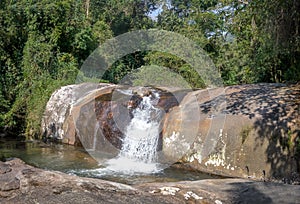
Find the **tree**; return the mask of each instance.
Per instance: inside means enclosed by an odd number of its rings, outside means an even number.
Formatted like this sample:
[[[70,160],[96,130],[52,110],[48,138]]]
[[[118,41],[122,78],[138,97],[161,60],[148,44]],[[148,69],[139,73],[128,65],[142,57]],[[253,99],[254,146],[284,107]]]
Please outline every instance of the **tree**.
[[[264,1],[254,0],[252,1],[237,2],[232,1],[231,6],[234,12],[232,16],[228,19],[229,25],[229,32],[233,37],[233,43],[229,43],[225,42],[222,51],[225,55],[221,56],[218,61],[218,65],[224,77],[234,79],[230,83],[276,82],[287,81],[299,81],[299,22],[299,1],[290,0],[288,1]]]
[[[74,83],[75,78],[80,65],[91,52],[102,42],[111,37],[111,30],[104,22],[96,21],[92,24],[86,15],[83,4],[83,2],[69,0],[57,1],[42,0],[44,1],[11,1],[1,2],[0,13],[0,26],[1,30],[0,41],[0,54],[1,92],[0,125],[12,128],[21,127],[20,131],[26,129],[25,133],[32,136],[38,135],[41,118],[47,101],[54,90],[63,85]]]
[[[300,42],[299,38],[300,12],[300,2],[296,0],[253,0],[249,1],[225,0],[164,0],[103,0],[99,1],[93,0],[41,0],[2,0],[0,6],[0,127],[26,129],[27,135],[38,135],[39,121],[46,103],[52,92],[60,86],[73,83],[82,63],[96,47],[110,38],[133,30],[153,28],[162,29],[176,32],[192,40],[206,51],[218,68],[226,85],[261,82],[283,82],[288,81],[295,82],[300,80]],[[148,66],[153,64],[170,69],[172,73],[181,75],[193,88],[205,87],[204,83],[192,67],[181,59],[168,53],[143,51],[129,54],[113,64],[103,77],[107,81],[117,83],[130,73],[143,66]],[[157,20],[153,20],[148,16],[152,12],[158,12]]]
[[[158,0],[115,0],[107,0],[105,1],[91,1],[91,7],[90,5],[91,11],[92,19],[100,19],[108,24],[113,32],[115,36],[125,33],[134,29],[147,29],[152,27],[155,25],[151,19],[147,14],[156,8]]]

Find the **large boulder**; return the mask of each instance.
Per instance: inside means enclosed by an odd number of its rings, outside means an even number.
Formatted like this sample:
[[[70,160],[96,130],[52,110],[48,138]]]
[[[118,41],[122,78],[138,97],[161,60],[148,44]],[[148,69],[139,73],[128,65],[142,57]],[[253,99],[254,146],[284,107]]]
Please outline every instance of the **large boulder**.
[[[69,122],[69,118],[73,105],[80,101],[84,96],[89,94],[92,91],[104,87],[109,86],[109,84],[82,83],[80,84],[64,86],[54,92],[47,103],[45,111],[42,120],[42,125],[41,130],[42,128],[43,137],[46,139],[63,140],[67,143],[74,144],[75,140],[74,138],[70,138],[70,141],[68,141],[68,137],[69,131],[75,127]]]
[[[45,138],[53,138],[72,145],[77,144],[81,144],[87,149],[99,150],[106,152],[120,149],[122,145],[122,140],[127,127],[132,117],[132,112],[142,100],[142,96],[147,96],[155,93],[159,93],[160,97],[157,103],[157,107],[167,112],[174,106],[178,106],[180,101],[186,93],[185,91],[181,92],[162,87],[158,88],[144,87],[129,87],[120,85],[106,84],[99,84],[86,83],[82,84],[66,86],[53,93],[47,105],[45,113],[43,118],[42,125],[43,134]]]
[[[159,108],[165,111],[160,138],[160,156],[170,164],[179,161],[187,167],[215,174],[231,176],[250,177],[260,179],[287,178],[294,172],[300,172],[300,144],[299,133],[300,89],[299,85],[288,86],[283,84],[259,84],[255,85],[244,85],[221,88],[190,91],[171,90],[161,87],[155,90],[160,92],[161,97],[157,104]],[[69,144],[81,144],[87,149],[99,150],[117,155],[121,145],[125,130],[132,116],[131,112],[140,102],[142,96],[151,94],[153,88],[129,87],[110,84],[81,84],[63,87],[54,93],[48,103],[43,120],[43,130],[45,138],[55,138]]]
[[[299,172],[299,144],[300,120],[299,116],[300,106],[300,85],[288,86],[281,84],[258,84],[256,85],[244,85],[228,87],[224,89],[215,89],[199,90],[188,94],[183,100],[179,106],[171,109],[165,121],[163,132],[163,150],[165,155],[171,158],[178,156],[178,153],[185,154],[180,161],[188,167],[215,174],[231,176],[250,177],[260,179],[287,178],[295,172]]]

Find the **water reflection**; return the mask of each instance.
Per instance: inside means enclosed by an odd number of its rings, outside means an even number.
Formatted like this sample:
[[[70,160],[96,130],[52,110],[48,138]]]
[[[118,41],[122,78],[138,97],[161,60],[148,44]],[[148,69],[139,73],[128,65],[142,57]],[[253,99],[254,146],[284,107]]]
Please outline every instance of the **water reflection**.
[[[17,157],[22,159],[27,163],[36,167],[52,170],[65,171],[72,169],[93,168],[97,168],[98,166],[97,162],[84,151],[84,149],[78,148],[73,146],[58,144],[46,144],[36,141],[32,142],[28,142],[16,140],[8,140],[0,139],[0,157],[3,161],[8,158]]]

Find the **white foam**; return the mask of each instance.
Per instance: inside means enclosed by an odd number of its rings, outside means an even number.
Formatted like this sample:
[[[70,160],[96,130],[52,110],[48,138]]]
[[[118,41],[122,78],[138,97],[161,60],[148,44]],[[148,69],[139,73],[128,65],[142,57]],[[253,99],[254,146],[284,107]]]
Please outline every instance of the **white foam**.
[[[120,172],[127,174],[136,173],[154,173],[159,171],[158,164],[156,163],[157,157],[157,148],[159,136],[159,126],[161,110],[154,107],[153,101],[157,101],[157,95],[151,95],[144,98],[138,106],[133,112],[133,117],[130,123],[126,129],[126,131],[121,150],[117,157],[106,162],[107,167],[106,168],[113,171]]]
[[[106,169],[124,174],[147,174],[156,173],[160,171],[159,165],[156,163],[146,163],[141,161],[137,161],[129,158],[123,157],[117,157],[119,158],[112,159],[107,162],[108,167],[107,165]]]

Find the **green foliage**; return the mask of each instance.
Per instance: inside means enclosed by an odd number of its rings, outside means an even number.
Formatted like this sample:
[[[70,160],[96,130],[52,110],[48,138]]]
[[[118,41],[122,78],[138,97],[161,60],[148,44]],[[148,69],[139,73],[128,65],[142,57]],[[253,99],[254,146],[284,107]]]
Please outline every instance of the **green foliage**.
[[[173,0],[169,1],[153,0],[105,0],[101,1],[91,0],[82,1],[74,0],[2,0],[0,5],[0,129],[9,128],[22,131],[31,136],[38,135],[40,123],[45,105],[52,92],[61,86],[74,83],[75,77],[78,80],[100,82],[95,78],[87,78],[79,70],[82,63],[96,47],[113,37],[133,30],[154,28],[172,31],[183,35],[192,40],[206,51],[217,67],[226,85],[262,82],[296,82],[300,80],[300,39],[299,35],[300,15],[299,11],[300,1],[290,0],[257,0],[247,1],[225,0],[197,0],[185,1]],[[135,84],[148,83],[155,81],[160,84],[164,82],[171,84],[175,84],[181,80],[185,81],[193,88],[205,87],[204,82],[198,74],[189,64],[178,57],[165,53],[152,51],[131,53],[114,63],[105,74],[101,81],[117,83],[129,77],[133,77]],[[148,14],[158,12],[157,20],[152,20]],[[155,72],[163,72],[166,78],[156,76]],[[166,80],[175,76],[179,76],[173,81]]]
[[[0,98],[1,106],[0,111],[0,127],[11,128],[16,132],[19,130],[25,133],[29,136],[38,136],[41,118],[46,104],[52,92],[61,86],[74,83],[80,64],[100,43],[111,37],[112,33],[109,26],[104,22],[97,21],[93,26],[87,18],[84,11],[83,2],[68,0],[61,1],[57,0],[53,1],[44,0],[42,1],[6,1],[0,9],[0,33],[0,67],[1,79],[0,83],[1,87]]]
[[[143,66],[135,71],[132,75],[130,79],[133,82],[132,85],[137,86],[147,86],[166,87],[177,87],[183,89],[190,89],[191,87],[187,81],[180,75],[169,69],[161,66],[153,65],[151,66]]]
[[[114,63],[105,73],[103,77],[103,79],[109,81],[113,83],[118,83],[123,80],[124,76],[126,79],[126,75],[130,74],[133,70],[137,69],[143,65],[145,64],[144,59],[144,57],[147,52],[134,52],[136,53],[132,53],[123,57]]]
[[[158,0],[108,0],[104,1],[91,1],[91,8],[95,8],[92,12],[92,19],[100,19],[107,23],[115,36],[125,33],[132,30],[141,29],[145,29],[153,27],[154,23],[146,14],[150,12],[156,7],[156,3],[160,1]]]
[[[223,50],[218,58],[218,67],[221,70],[227,84],[238,83],[269,82],[282,82],[286,81],[295,82],[299,81],[299,51],[300,47],[299,40],[299,26],[294,26],[300,24],[300,13],[296,11],[300,5],[299,1],[278,1],[254,0],[254,1],[242,3],[237,3],[233,1],[231,5],[235,8],[234,16],[229,16],[230,23],[228,27],[228,31],[234,38],[234,43],[228,44],[226,41],[223,45]]]
[[[9,103],[5,98],[3,95],[2,90],[2,86],[0,82],[0,105],[1,103],[0,110],[0,127],[1,127],[5,126],[4,121],[3,113],[4,115],[9,109]]]
[[[92,32],[95,39],[97,39],[97,40],[99,44],[103,43],[108,39],[112,38],[113,36],[113,34],[110,28],[104,21],[100,20],[99,20],[94,23],[93,25]]]
[[[178,74],[188,83],[190,87],[195,88],[204,88],[205,84],[197,72],[188,64],[179,58],[173,55],[167,53],[157,52],[149,52],[145,57],[145,64],[148,65],[153,65],[151,64],[157,65],[163,67],[165,67]]]

